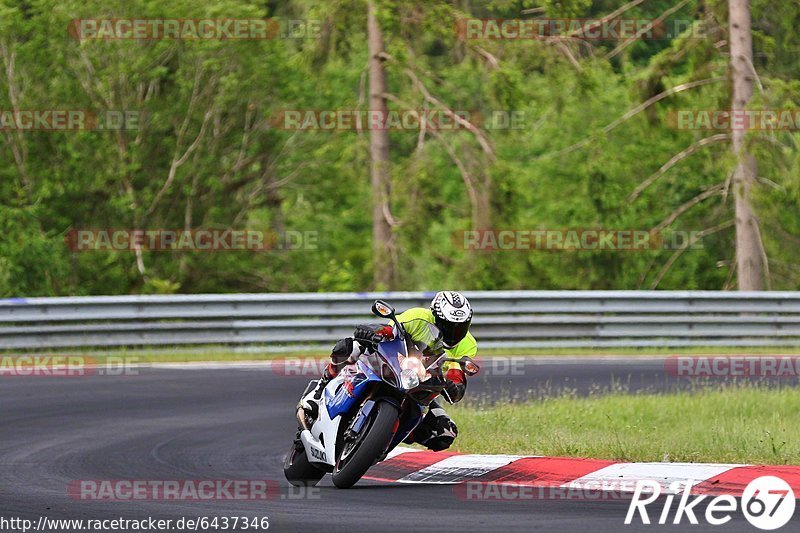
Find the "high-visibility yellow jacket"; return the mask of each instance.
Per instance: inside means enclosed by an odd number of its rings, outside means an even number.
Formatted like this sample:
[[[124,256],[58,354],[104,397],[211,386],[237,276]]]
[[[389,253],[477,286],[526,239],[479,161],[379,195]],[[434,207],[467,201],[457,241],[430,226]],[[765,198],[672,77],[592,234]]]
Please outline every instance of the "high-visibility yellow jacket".
[[[435,324],[435,320],[430,309],[422,308],[411,308],[397,315],[398,322],[402,323],[408,334],[415,340],[425,340],[425,336],[428,335],[428,331],[415,331],[414,323],[412,321],[421,319],[431,324]],[[448,357],[455,358],[459,358],[464,356],[473,357],[477,354],[477,342],[470,332],[454,347],[445,351]],[[460,368],[460,364],[453,362],[446,362],[443,367],[445,372],[452,368]]]

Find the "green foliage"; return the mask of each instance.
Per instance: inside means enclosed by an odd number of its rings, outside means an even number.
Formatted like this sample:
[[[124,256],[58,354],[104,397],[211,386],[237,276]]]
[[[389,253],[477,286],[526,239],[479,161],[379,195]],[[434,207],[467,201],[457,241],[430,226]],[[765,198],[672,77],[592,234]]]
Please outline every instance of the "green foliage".
[[[372,258],[369,131],[285,131],[276,119],[285,110],[368,110],[366,0],[259,2],[252,0],[176,1],[0,0],[0,108],[126,110],[139,113],[138,129],[115,131],[0,131],[0,296],[245,291],[353,291],[373,288],[373,271],[392,259],[399,266],[395,289],[637,289],[718,289],[735,285],[733,228],[722,229],[701,239],[699,249],[630,251],[519,251],[475,252],[463,249],[457,233],[484,222],[497,229],[654,229],[681,205],[726,180],[735,163],[728,143],[715,143],[676,163],[633,201],[630,194],[675,155],[716,132],[674,129],[669,119],[677,110],[729,108],[726,1],[694,0],[670,17],[696,21],[694,30],[659,40],[642,40],[609,58],[618,41],[461,40],[453,28],[461,18],[602,17],[621,5],[610,0],[496,0],[489,2],[375,0],[386,46],[390,109],[450,109],[481,114],[490,155],[474,133],[462,129],[433,132],[390,131],[394,257]],[[800,163],[797,132],[752,132],[747,139],[760,164],[756,204],[774,289],[800,289]],[[64,238],[70,230],[97,228],[212,228],[250,229],[268,232],[314,231],[319,239],[311,247],[260,252],[191,252],[69,251]],[[70,20],[81,18],[266,18],[319,22],[319,38],[256,40],[77,40],[66,35]],[[754,40],[759,84],[753,108],[796,109],[800,98],[796,3],[753,1]],[[665,235],[711,229],[733,219],[732,194],[715,195],[692,207],[664,228]],[[627,111],[675,86],[715,78],[722,80],[675,93],[610,128]],[[676,3],[660,0],[640,4],[622,16],[655,19]],[[497,127],[496,113],[522,117],[516,128]]]

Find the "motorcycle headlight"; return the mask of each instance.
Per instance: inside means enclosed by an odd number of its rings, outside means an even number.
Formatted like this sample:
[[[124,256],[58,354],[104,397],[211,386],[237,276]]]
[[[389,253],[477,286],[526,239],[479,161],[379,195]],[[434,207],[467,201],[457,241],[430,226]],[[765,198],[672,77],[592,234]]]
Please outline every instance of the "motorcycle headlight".
[[[401,384],[404,389],[412,389],[418,386],[420,382],[417,372],[415,370],[407,369],[401,372],[400,376]]]
[[[409,357],[401,358],[400,362],[401,370],[404,371],[409,371],[415,373],[419,382],[425,381],[431,377],[430,373],[428,373],[423,362],[419,357],[411,356]]]

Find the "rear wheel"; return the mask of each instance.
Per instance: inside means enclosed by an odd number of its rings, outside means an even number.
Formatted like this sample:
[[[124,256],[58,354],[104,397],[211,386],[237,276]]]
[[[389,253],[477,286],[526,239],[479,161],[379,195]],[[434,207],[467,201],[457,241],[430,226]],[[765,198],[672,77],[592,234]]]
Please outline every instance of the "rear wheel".
[[[314,486],[324,476],[325,472],[312,465],[308,460],[305,449],[301,445],[293,444],[286,457],[284,465],[284,473],[287,480],[294,486]]]
[[[398,409],[392,404],[385,402],[378,402],[373,408],[365,425],[357,436],[350,440],[345,440],[342,452],[336,463],[332,476],[334,485],[340,488],[349,488],[357,482],[384,452],[391,441],[399,415]]]

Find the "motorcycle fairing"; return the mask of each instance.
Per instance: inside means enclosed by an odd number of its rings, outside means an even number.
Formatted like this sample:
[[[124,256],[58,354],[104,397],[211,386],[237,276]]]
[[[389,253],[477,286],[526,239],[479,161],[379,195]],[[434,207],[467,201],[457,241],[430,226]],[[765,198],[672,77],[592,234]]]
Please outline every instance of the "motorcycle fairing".
[[[358,361],[356,368],[356,372],[350,369],[343,370],[340,376],[342,385],[338,390],[329,386],[325,390],[323,399],[329,417],[332,419],[351,410],[356,403],[360,401],[368,389],[371,382],[382,381],[380,377],[376,374],[362,361]],[[348,393],[348,389],[343,383],[349,381],[352,385],[352,390]]]
[[[337,441],[342,415],[350,412],[360,405],[353,428],[354,432],[360,432],[379,397],[364,401],[365,396],[374,382],[383,382],[382,378],[369,363],[361,359],[356,364],[346,367],[325,387],[322,398],[325,408],[319,410],[319,414],[310,431],[302,431],[301,438],[306,446],[306,452],[310,462],[335,466]],[[396,337],[378,344],[379,365],[387,364],[393,368],[398,375],[401,371],[397,354],[407,355],[409,351],[403,338]],[[408,437],[423,419],[426,407],[418,404],[410,415],[401,420],[392,440],[386,451],[387,453]],[[385,397],[380,400],[388,401],[400,407],[396,398]]]

